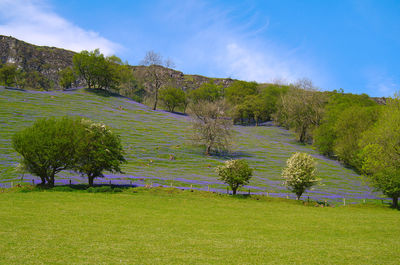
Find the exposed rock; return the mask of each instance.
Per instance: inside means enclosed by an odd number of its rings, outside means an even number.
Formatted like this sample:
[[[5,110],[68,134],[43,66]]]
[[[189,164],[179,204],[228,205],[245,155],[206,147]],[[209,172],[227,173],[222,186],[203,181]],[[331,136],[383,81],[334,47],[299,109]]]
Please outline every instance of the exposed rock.
[[[0,61],[2,64],[7,63],[14,63],[27,72],[36,71],[44,75],[45,77],[54,82],[55,88],[59,88],[58,81],[58,72],[63,69],[69,66],[72,66],[72,60],[74,52],[59,48],[33,45],[19,40],[12,37],[4,36],[0,35]]]

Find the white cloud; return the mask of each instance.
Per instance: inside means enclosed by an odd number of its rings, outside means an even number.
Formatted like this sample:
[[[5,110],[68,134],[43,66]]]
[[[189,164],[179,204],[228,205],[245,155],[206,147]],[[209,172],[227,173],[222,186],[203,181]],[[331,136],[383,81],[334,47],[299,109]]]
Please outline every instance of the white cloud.
[[[43,0],[0,0],[0,15],[1,19],[0,26],[0,34],[14,37],[33,44],[60,47],[78,52],[82,50],[92,50],[99,48],[101,52],[107,55],[114,54],[117,50],[121,48],[118,44],[112,42],[101,36],[96,32],[85,30],[77,26],[65,19],[61,17],[50,9]]]

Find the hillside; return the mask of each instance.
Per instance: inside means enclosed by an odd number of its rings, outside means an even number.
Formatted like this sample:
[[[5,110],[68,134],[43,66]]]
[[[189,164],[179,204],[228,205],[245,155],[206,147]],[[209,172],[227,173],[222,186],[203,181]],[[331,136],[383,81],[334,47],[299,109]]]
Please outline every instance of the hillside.
[[[58,83],[58,74],[60,70],[72,66],[72,59],[75,53],[75,52],[55,47],[39,46],[35,45],[16,39],[16,38],[0,35],[0,63],[15,63],[25,71],[37,71],[53,82],[53,86],[51,90],[60,90],[60,87]],[[198,75],[186,75],[179,71],[163,67],[159,67],[159,71],[166,71],[171,78],[171,83],[185,90],[199,87],[202,83],[206,83],[212,81],[225,87],[232,83],[234,80],[227,78],[211,78]],[[139,83],[144,83],[144,74],[143,72],[146,66],[132,66],[134,76]]]
[[[96,183],[107,183],[111,180],[114,184],[155,185],[161,185],[187,188],[191,186],[200,189],[225,192],[226,186],[216,179],[215,167],[229,157],[204,157],[201,147],[192,147],[188,117],[154,110],[123,97],[107,97],[84,90],[43,92],[35,91],[20,91],[0,89],[0,186],[10,186],[12,182],[16,183],[22,176],[13,170],[18,162],[18,156],[13,150],[11,144],[12,135],[17,131],[32,124],[34,120],[40,117],[74,115],[87,117],[96,121],[102,121],[114,128],[122,137],[128,163],[123,167],[124,175],[107,175],[106,179],[94,181]],[[308,146],[300,145],[295,141],[295,136],[290,132],[280,128],[271,126],[249,127],[235,126],[235,144],[233,157],[245,158],[255,170],[251,183],[242,192],[260,193],[271,196],[284,197],[288,195],[293,198],[282,185],[280,174],[287,158],[295,151],[308,152],[317,158],[319,175],[323,180],[323,185],[303,195],[315,199],[340,202],[344,196],[349,201],[360,202],[364,199],[373,199],[381,196],[371,192],[360,176],[336,162],[321,156]],[[70,173],[63,172],[56,181],[56,184],[67,183],[63,176]],[[76,174],[73,178],[74,183],[87,182]],[[24,176],[23,181],[30,183],[34,177]],[[176,160],[170,160],[172,154]]]

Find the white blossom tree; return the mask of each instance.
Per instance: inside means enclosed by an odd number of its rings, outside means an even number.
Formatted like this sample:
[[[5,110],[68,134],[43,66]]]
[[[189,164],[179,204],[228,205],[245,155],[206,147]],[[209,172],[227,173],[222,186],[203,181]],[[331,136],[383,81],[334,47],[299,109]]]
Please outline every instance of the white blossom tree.
[[[312,156],[308,154],[296,152],[287,161],[287,166],[283,169],[282,174],[284,181],[284,185],[291,191],[296,194],[298,200],[304,192],[308,189],[317,184],[319,181],[316,174],[316,162]]]
[[[224,165],[217,167],[216,171],[219,175],[219,179],[221,180],[230,186],[232,190],[234,195],[236,194],[237,190],[240,186],[248,184],[251,178],[253,170],[249,166],[246,160],[238,159],[234,160],[230,160],[226,161]]]

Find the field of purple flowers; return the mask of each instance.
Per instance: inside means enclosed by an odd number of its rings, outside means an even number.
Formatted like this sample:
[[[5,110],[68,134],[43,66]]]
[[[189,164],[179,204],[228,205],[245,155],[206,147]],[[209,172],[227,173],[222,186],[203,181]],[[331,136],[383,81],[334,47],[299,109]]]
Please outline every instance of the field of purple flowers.
[[[143,105],[122,97],[102,96],[83,90],[64,92],[47,92],[6,90],[0,88],[0,187],[7,187],[20,183],[39,183],[38,179],[28,174],[23,174],[14,170],[20,159],[12,148],[11,141],[14,132],[32,124],[34,120],[40,117],[61,116],[80,116],[105,123],[113,128],[122,138],[128,162],[123,168],[124,174],[116,175],[106,174],[106,178],[94,180],[96,184],[106,183],[125,185],[148,186],[172,186],[184,189],[193,188],[221,192],[226,192],[226,186],[216,178],[215,167],[224,161],[233,157],[247,159],[254,170],[254,176],[250,184],[240,191],[244,193],[250,192],[270,196],[295,198],[282,185],[280,173],[288,157],[296,151],[311,153],[317,160],[319,176],[322,180],[321,184],[303,195],[306,198],[336,202],[341,202],[343,198],[350,202],[360,202],[364,200],[379,199],[383,195],[373,192],[365,183],[363,177],[344,167],[337,162],[323,157],[310,147],[298,144],[292,132],[273,126],[245,127],[235,125],[234,145],[231,157],[209,157],[203,156],[203,149],[192,145],[189,120],[187,116],[160,111],[154,111]],[[55,184],[86,183],[86,179],[71,172],[63,172],[58,175]]]

